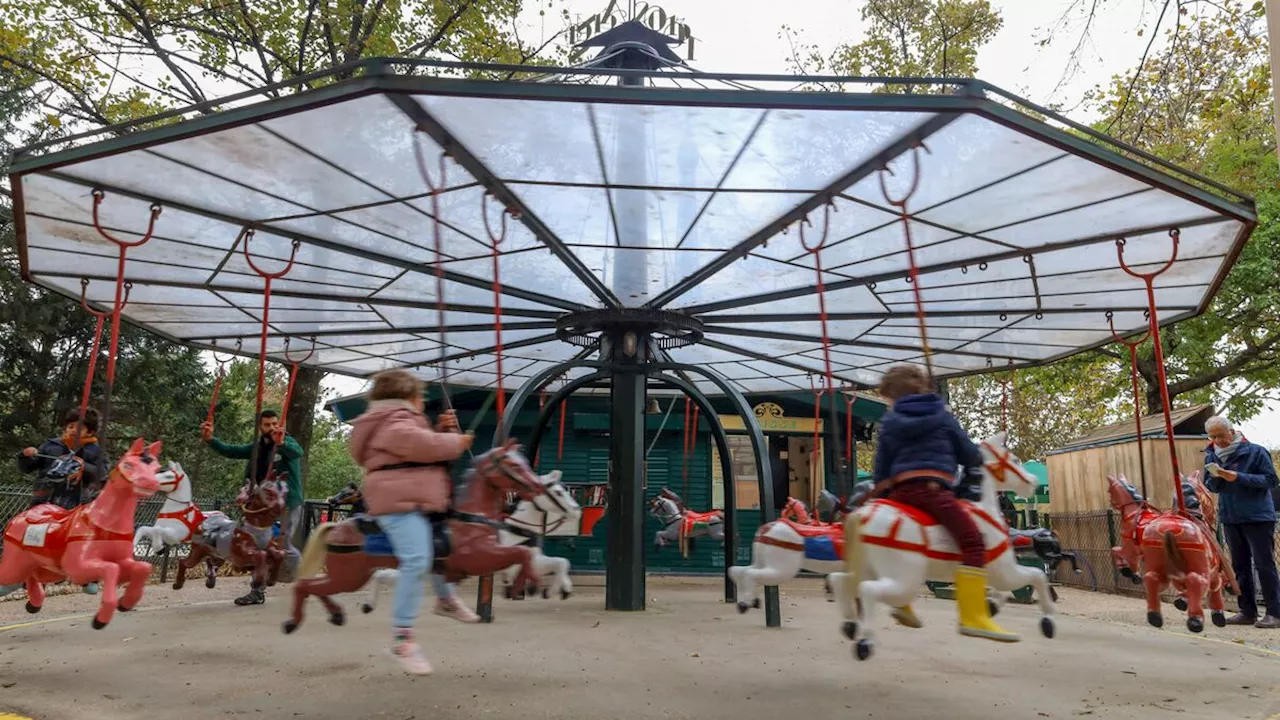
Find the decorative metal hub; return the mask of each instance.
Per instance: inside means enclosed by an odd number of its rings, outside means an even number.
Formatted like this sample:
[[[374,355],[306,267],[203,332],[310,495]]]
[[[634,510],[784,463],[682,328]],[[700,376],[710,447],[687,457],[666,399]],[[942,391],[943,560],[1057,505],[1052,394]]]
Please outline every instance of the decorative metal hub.
[[[618,308],[577,312],[560,317],[557,321],[556,334],[559,339],[584,348],[598,343],[600,334],[630,332],[651,337],[661,349],[668,350],[698,343],[703,339],[703,323],[695,317],[678,312],[644,308]]]

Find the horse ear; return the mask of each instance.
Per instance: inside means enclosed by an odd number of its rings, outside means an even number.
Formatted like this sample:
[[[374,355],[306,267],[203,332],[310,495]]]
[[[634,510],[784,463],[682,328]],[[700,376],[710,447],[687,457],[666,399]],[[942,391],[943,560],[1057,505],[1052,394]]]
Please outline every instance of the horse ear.
[[[562,476],[562,471],[558,469],[551,471],[548,475],[551,482],[555,482],[560,480]]]
[[[147,449],[147,454],[154,458],[159,458],[162,447],[162,441],[158,440],[150,445]]]
[[[992,444],[1002,447],[1006,447],[1007,431],[1002,431],[994,435],[991,440]]]
[[[145,442],[143,438],[139,437],[132,444],[127,454],[130,455],[141,455],[145,446]]]

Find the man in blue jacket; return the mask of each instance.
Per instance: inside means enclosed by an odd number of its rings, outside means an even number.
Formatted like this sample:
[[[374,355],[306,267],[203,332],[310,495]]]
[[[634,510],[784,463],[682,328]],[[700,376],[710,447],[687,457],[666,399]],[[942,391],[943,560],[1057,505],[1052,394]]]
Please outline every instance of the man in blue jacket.
[[[1277,515],[1272,495],[1280,483],[1269,453],[1265,448],[1251,443],[1224,418],[1215,416],[1206,421],[1206,431],[1212,442],[1206,449],[1206,488],[1220,495],[1220,514],[1241,594],[1238,599],[1240,612],[1227,620],[1230,625],[1250,625],[1270,629],[1280,628],[1280,579],[1274,557],[1274,537]],[[1255,566],[1266,606],[1266,615],[1259,619],[1254,578]]]

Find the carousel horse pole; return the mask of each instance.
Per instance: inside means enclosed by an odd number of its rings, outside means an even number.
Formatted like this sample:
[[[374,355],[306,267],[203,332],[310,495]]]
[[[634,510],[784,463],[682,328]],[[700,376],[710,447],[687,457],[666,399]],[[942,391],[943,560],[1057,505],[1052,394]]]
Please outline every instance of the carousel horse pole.
[[[443,523],[436,546],[437,562],[448,582],[492,574],[517,563],[522,569],[519,580],[524,586],[538,584],[530,549],[520,546],[499,546],[498,541],[498,519],[502,513],[506,493],[514,492],[523,500],[533,501],[537,496],[548,496],[547,490],[513,440],[508,441],[474,458],[472,470],[459,498]],[[284,633],[293,633],[303,623],[305,601],[312,596],[316,596],[329,614],[329,621],[337,626],[345,623],[345,612],[330,596],[360,590],[379,569],[396,567],[397,562],[385,537],[370,519],[354,518],[343,522],[323,524],[312,533],[304,550],[290,616],[283,624]]]
[[[92,628],[101,629],[111,621],[116,610],[130,611],[140,603],[152,565],[134,559],[133,526],[138,498],[152,496],[160,486],[156,476],[161,445],[159,441],[147,444],[139,437],[110,473],[103,489],[93,501],[69,511],[51,503],[39,505],[13,516],[5,529],[0,557],[0,587],[10,591],[16,586],[25,586],[28,593],[26,608],[31,613],[39,612],[45,599],[43,584],[68,579],[79,586],[99,581],[102,586],[100,606],[92,621]],[[124,591],[121,595],[117,588],[124,583]]]
[[[829,576],[844,618],[843,633],[854,642],[854,654],[859,661],[869,658],[874,649],[878,603],[886,603],[894,608],[893,618],[909,627],[919,627],[921,621],[908,609],[925,580],[950,582],[961,559],[954,541],[933,518],[914,508],[890,500],[871,500],[846,517],[844,525],[844,571]],[[1042,614],[1040,630],[1049,639],[1055,634],[1054,606],[1045,572],[1038,568],[1018,565],[1011,546],[1008,527],[999,511],[997,492],[1012,491],[1025,498],[1034,495],[1037,480],[1022,467],[1020,462],[1004,445],[1003,432],[979,444],[984,460],[981,502],[961,501],[980,528],[986,547],[986,569],[991,587],[1005,592],[1032,585]]]

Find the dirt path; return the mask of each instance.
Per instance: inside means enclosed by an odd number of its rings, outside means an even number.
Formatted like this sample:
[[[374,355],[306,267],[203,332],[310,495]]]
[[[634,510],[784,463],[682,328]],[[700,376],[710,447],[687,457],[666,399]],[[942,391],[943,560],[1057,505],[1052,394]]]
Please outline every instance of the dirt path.
[[[1248,647],[1077,617],[1061,617],[1056,640],[1039,638],[1035,609],[1013,606],[1002,616],[1008,626],[1026,634],[1023,644],[1002,645],[958,637],[954,630],[954,606],[947,601],[921,600],[925,629],[886,628],[876,658],[857,664],[839,634],[835,610],[811,585],[797,584],[784,596],[785,627],[768,631],[759,612],[744,616],[716,600],[716,587],[705,582],[654,582],[648,613],[605,613],[599,589],[585,587],[570,601],[500,602],[495,625],[465,626],[428,615],[419,626],[437,675],[416,680],[403,675],[383,653],[389,622],[385,605],[372,615],[351,615],[345,627],[331,627],[314,611],[298,634],[286,637],[278,629],[286,608],[278,591],[264,607],[236,608],[227,599],[242,590],[238,583],[224,583],[214,592],[190,587],[179,600],[207,604],[163,606],[163,593],[148,594],[145,611],[121,616],[107,629],[94,632],[77,612],[88,599],[72,595],[50,600],[49,617],[72,615],[72,619],[0,629],[0,709],[40,720],[136,720],[140,717],[389,718],[394,720],[472,718],[696,718],[700,720],[760,718],[1031,718],[1217,718],[1268,720],[1280,712],[1280,659]]]

